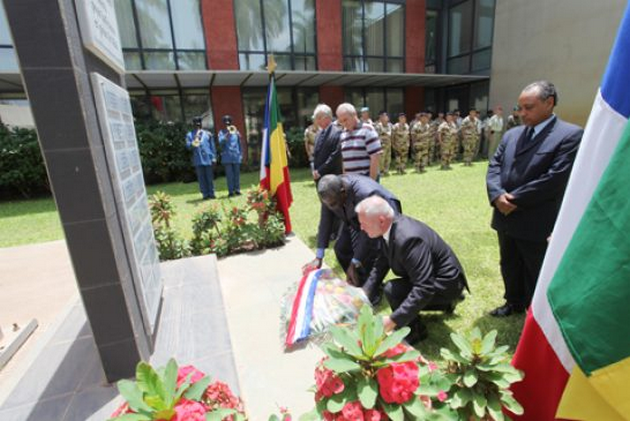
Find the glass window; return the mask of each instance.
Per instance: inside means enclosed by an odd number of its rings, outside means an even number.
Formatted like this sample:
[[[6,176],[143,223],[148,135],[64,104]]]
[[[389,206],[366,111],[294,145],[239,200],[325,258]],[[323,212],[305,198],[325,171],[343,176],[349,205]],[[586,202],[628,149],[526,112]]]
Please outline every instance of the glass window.
[[[390,57],[397,59],[404,59],[404,40],[405,20],[403,3],[397,3],[378,0],[343,0],[342,7],[344,70],[351,71],[384,72],[404,71],[404,60],[395,60],[390,64]]]
[[[267,43],[267,50],[270,52],[291,52],[291,38],[287,0],[266,0],[263,2],[264,10],[263,8]]]
[[[134,52],[123,52],[125,67],[126,70],[142,70],[142,62],[140,57],[140,53]]]
[[[385,93],[384,89],[380,88],[376,88],[374,89],[366,89],[366,105],[370,110],[370,116],[373,121],[378,120],[378,114],[380,111],[385,109]]]
[[[494,17],[494,0],[477,0],[475,11],[475,39],[474,48],[477,49],[489,47],[492,45]]]
[[[4,8],[0,3],[0,45],[11,46],[13,45],[11,35],[9,29],[8,23],[4,9]]]
[[[403,73],[404,71],[404,64],[402,59],[398,59],[388,58],[387,61],[387,67],[386,71],[388,72],[397,73]]]
[[[478,111],[484,111],[488,109],[489,86],[489,82],[479,82],[471,85],[471,105],[475,107]]]
[[[358,110],[366,104],[364,100],[364,94],[363,89],[359,88],[346,88],[344,91],[344,95],[345,101],[353,105]]]
[[[238,39],[238,46],[239,50],[251,51],[264,50],[262,27],[263,29],[260,5],[260,1],[242,1],[234,0],[234,8],[237,31]]]
[[[385,90],[386,94],[387,111],[390,115],[391,121],[396,121],[398,112],[404,112],[404,94],[402,88],[389,88]]]
[[[315,39],[315,9],[314,0],[250,0],[246,1],[234,0],[234,13],[236,22],[240,65],[240,69],[264,69],[268,53],[276,53],[276,59],[279,69],[290,70],[315,70],[316,66]],[[252,56],[249,54],[260,54],[262,61]]]
[[[317,88],[298,88],[297,91],[298,117],[298,122],[306,128],[306,123],[311,121],[313,111],[319,102],[319,93]]]
[[[201,94],[190,94],[185,91],[182,98],[182,102],[184,109],[184,118],[186,122],[191,121],[193,117],[200,116],[202,117],[202,126],[206,128],[213,128],[214,125],[209,95]]]
[[[436,63],[437,55],[437,41],[438,19],[438,11],[432,10],[427,10],[426,15],[425,38],[425,64],[428,65]]]
[[[176,1],[171,1],[171,8],[176,47],[179,49],[197,49],[201,50],[205,49],[204,32],[201,19],[200,0],[178,0]]]
[[[167,0],[141,0],[135,2],[140,27],[140,31],[143,48],[154,48],[173,49],[170,27]]]
[[[489,48],[484,50],[474,53],[472,59],[472,71],[477,71],[481,70],[490,69],[491,65],[491,49]]]
[[[136,35],[136,29],[133,17],[133,12],[131,0],[116,0],[115,7],[122,48],[138,48],[138,43]]]
[[[404,57],[404,41],[405,37],[404,32],[405,25],[404,24],[404,6],[397,4],[386,4],[387,16],[387,20],[386,24],[387,32],[386,36],[387,44],[387,55],[390,57],[395,56],[400,57]]]
[[[449,45],[448,56],[451,57],[470,52],[471,47],[472,27],[472,11],[473,1],[469,0],[465,2],[453,7],[449,11]]]
[[[377,1],[365,1],[364,6],[365,14],[364,18],[365,28],[365,45],[366,55],[371,56],[384,56],[384,30],[385,20],[384,18],[385,4]]]
[[[176,70],[175,62],[173,52],[151,52],[149,53],[144,53],[145,69],[150,70]]]
[[[457,58],[449,59],[447,63],[447,70],[449,74],[464,74],[470,72],[470,55],[465,55]]]
[[[126,66],[130,70],[176,70],[193,70],[206,69],[207,65],[204,33],[199,0],[115,0],[115,7]]]
[[[150,102],[152,106],[152,115],[154,119],[167,122],[170,121],[182,121],[182,116],[181,99],[179,95],[164,95],[160,96],[154,95],[150,97]]]
[[[262,54],[239,54],[240,68],[243,70],[264,70],[266,66],[266,62],[265,55],[261,53]]]
[[[362,6],[360,0],[343,0],[342,5],[343,10],[342,17],[343,39],[343,50],[345,55],[363,55],[362,26]]]
[[[291,0],[290,2],[292,17],[294,51],[297,53],[316,53],[315,42],[316,37],[315,24],[315,9],[314,0]]]

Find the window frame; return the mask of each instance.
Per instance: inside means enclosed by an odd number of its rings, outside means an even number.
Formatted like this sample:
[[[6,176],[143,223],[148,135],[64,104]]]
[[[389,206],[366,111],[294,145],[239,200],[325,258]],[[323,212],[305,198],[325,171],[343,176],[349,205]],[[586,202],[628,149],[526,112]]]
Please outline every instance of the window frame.
[[[294,43],[293,10],[291,0],[281,0],[286,2],[289,25],[289,37],[290,47],[289,52],[280,52],[270,51],[268,47],[264,0],[259,0],[260,14],[262,30],[262,38],[263,50],[239,49],[239,39],[238,26],[235,24],[236,35],[237,55],[239,58],[239,70],[256,70],[254,69],[244,69],[240,59],[241,54],[252,55],[262,55],[264,66],[268,66],[268,54],[274,54],[274,57],[288,57],[292,68],[283,70],[305,70],[303,69],[296,69],[296,58],[313,58],[315,67],[313,71],[318,71],[317,36],[317,25],[316,0],[313,0],[314,31],[313,35],[314,49],[313,53],[296,52]],[[236,13],[236,7],[233,7],[234,13]],[[237,18],[234,14],[235,23]],[[233,0],[234,3],[239,0]]]
[[[369,59],[383,59],[383,71],[375,73],[396,73],[394,72],[388,72],[388,59],[397,60],[402,60],[402,71],[399,73],[406,73],[406,0],[358,0],[361,5],[361,48],[362,54],[358,55],[354,54],[346,54],[343,50],[343,45],[345,45],[344,32],[342,30],[342,58],[344,71],[356,71],[355,69],[351,69],[346,66],[346,60],[353,60],[360,59],[362,64],[360,72],[367,72],[367,63]],[[366,2],[382,4],[383,10],[383,56],[370,55],[366,53],[366,37],[365,10]],[[388,56],[387,35],[387,4],[400,5],[403,9],[403,33],[402,46],[403,56]],[[341,4],[343,15],[343,0]]]
[[[208,65],[207,48],[205,36],[205,28],[202,16],[201,4],[201,0],[199,2],[199,12],[198,14],[203,32],[202,37],[204,46],[203,50],[199,49],[181,48],[177,48],[171,2],[173,0],[166,0],[169,23],[169,32],[173,49],[163,48],[150,48],[144,47],[142,40],[141,31],[136,3],[137,0],[129,0],[131,7],[137,48],[125,47],[122,48],[123,53],[134,53],[139,55],[141,70],[158,70],[156,69],[147,69],[145,57],[145,53],[172,53],[175,65],[175,69],[168,70],[189,70],[180,68],[179,59],[179,53],[196,53],[203,54],[204,60],[204,68],[195,70],[208,70]]]

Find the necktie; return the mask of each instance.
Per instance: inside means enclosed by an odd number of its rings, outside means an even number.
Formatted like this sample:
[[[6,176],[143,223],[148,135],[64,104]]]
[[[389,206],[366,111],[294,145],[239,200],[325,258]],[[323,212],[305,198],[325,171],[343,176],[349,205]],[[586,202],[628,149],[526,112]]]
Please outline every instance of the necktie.
[[[517,143],[516,154],[518,155],[521,151],[527,147],[531,141],[533,137],[534,133],[534,128],[532,127],[527,127],[525,130],[525,134],[523,138]]]

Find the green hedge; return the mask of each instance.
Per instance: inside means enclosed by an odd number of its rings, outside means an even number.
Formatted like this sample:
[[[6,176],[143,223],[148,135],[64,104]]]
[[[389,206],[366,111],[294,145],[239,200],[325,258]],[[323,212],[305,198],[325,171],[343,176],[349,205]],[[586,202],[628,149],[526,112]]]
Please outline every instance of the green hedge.
[[[27,198],[40,194],[50,192],[47,176],[40,149],[36,132],[32,129],[10,128],[0,123],[0,198],[20,197]]]
[[[170,182],[190,182],[196,180],[195,171],[191,164],[190,152],[185,148],[185,135],[191,129],[185,123],[164,123],[157,121],[137,121],[135,125],[145,182],[151,184]],[[10,129],[0,123],[0,199],[19,197],[28,198],[37,195],[46,194],[50,192],[47,176],[35,130],[31,129],[15,128]],[[291,157],[289,162],[290,168],[305,167],[309,164],[304,150],[303,129],[293,128],[287,131],[287,143]],[[252,162],[244,169],[258,170],[258,162]],[[220,166],[217,172],[218,176],[223,172]]]

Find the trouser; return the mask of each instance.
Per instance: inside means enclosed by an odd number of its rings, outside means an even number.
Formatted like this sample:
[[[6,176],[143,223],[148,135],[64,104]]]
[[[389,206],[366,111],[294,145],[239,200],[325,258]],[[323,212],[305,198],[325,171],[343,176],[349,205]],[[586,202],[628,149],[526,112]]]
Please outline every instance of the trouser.
[[[460,298],[465,285],[461,275],[459,280],[453,280],[452,287],[445,290],[437,290],[426,306],[421,309],[429,311],[438,310],[443,310],[452,303]],[[402,278],[397,278],[385,283],[383,291],[393,312],[397,310],[407,298],[412,291],[413,285],[408,279]],[[414,314],[409,314],[405,319],[396,321],[402,325],[396,327],[409,326],[412,330],[422,325],[419,313]]]
[[[489,137],[488,152],[488,159],[491,160],[494,155],[499,144],[501,139],[501,132],[492,132]]]
[[[385,174],[389,173],[390,166],[391,162],[392,149],[391,140],[385,141],[381,138],[382,150],[383,152],[381,156],[380,163],[380,173]]]
[[[380,250],[380,242],[376,239],[371,239],[368,237],[358,235],[361,234],[346,224],[342,223],[334,248],[335,253],[338,261],[343,270],[347,272],[349,266],[354,255],[355,250],[357,250],[359,245],[359,241],[369,241],[368,253],[362,262],[362,267],[358,269],[359,279],[359,286],[363,286],[372,268]]]
[[[547,241],[532,241],[517,239],[502,232],[498,232],[498,237],[500,252],[500,261],[501,271],[505,287],[505,300],[511,305],[525,309],[530,305],[534,292],[547,247]]]
[[[462,141],[464,150],[463,157],[465,164],[471,164],[474,157],[474,149],[476,144],[476,140],[473,138],[466,138]]]
[[[203,199],[211,198],[215,198],[213,179],[213,166],[195,166],[200,189]]]
[[[236,163],[232,163],[228,164],[224,164],[226,175],[228,190],[230,196],[236,193],[240,193],[240,164]]]

